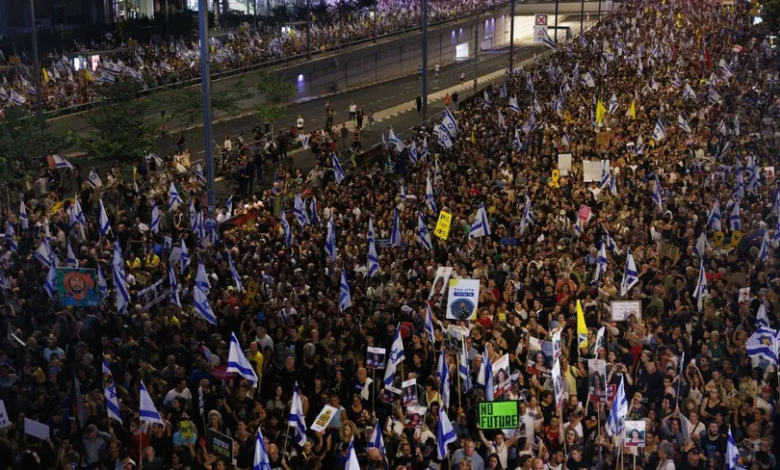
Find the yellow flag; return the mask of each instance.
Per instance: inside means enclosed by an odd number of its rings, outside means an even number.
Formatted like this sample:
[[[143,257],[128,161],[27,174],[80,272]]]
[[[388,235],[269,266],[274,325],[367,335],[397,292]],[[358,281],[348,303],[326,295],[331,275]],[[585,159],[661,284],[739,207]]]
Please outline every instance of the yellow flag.
[[[89,69],[86,69],[85,78],[90,82],[94,82],[94,78],[90,72]]]
[[[606,112],[606,109],[604,105],[600,100],[597,101],[596,116],[596,122],[600,124],[603,122],[603,118]]]
[[[42,70],[43,74],[43,77],[44,83],[48,83],[49,81],[49,76],[47,71],[44,67]]]
[[[585,324],[584,313],[581,304],[579,300],[577,300],[576,308],[577,314],[577,332],[578,348],[580,349],[588,347],[587,328]]]
[[[635,100],[632,100],[629,110],[629,115],[632,119],[636,119],[636,111]]]
[[[475,130],[472,129],[471,136],[471,141],[473,145],[476,145],[476,139]]]

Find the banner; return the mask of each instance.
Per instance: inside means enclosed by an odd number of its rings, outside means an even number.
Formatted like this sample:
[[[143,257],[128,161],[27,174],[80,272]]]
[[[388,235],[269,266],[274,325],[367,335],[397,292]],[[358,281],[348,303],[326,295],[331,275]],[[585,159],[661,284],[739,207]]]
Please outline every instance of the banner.
[[[514,430],[519,427],[519,401],[483,402],[479,402],[478,415],[478,421],[480,425],[480,429],[507,429]]]
[[[209,453],[216,455],[217,457],[225,462],[233,464],[233,440],[229,437],[225,435],[209,429],[207,433],[206,447]]]
[[[328,425],[331,421],[335,415],[338,410],[334,407],[326,404],[316,418],[314,422],[311,426],[311,430],[318,432],[324,432]]]
[[[633,316],[636,321],[641,321],[642,317],[641,301],[611,301],[611,321],[618,322],[628,321],[629,317]]]
[[[58,267],[56,270],[56,286],[59,293],[59,299],[62,306],[89,307],[98,307],[100,299],[97,282],[97,276],[96,271],[91,269]]]
[[[476,320],[480,286],[480,281],[471,279],[456,279],[449,281],[449,294],[447,304],[447,311],[446,318],[453,320]]]

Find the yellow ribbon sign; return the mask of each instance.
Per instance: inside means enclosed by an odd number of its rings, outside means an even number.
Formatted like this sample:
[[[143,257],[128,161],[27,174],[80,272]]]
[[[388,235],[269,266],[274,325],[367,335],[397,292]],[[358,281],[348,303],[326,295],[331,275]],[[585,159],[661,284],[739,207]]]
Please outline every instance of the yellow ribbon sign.
[[[439,217],[434,233],[434,235],[444,240],[448,239],[449,232],[452,218],[451,214],[442,210]]]
[[[724,239],[724,233],[719,231],[714,233],[713,237],[715,246],[717,247],[721,247],[723,243]]]
[[[556,188],[560,188],[559,180],[560,178],[559,170],[558,169],[554,169],[553,171],[552,169],[551,181],[547,184],[551,187]]]

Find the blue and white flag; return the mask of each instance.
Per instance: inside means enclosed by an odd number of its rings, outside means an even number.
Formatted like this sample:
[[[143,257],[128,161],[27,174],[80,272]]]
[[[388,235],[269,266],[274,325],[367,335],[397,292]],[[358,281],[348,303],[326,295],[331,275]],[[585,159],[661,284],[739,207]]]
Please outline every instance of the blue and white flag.
[[[446,130],[441,130],[443,125],[439,126],[440,130],[438,137],[438,141],[440,145],[446,149],[451,149],[454,145],[454,141],[452,137]]]
[[[123,424],[118,398],[116,391],[115,383],[113,381],[108,385],[104,385],[104,394],[107,414],[109,418],[113,419],[122,424]]]
[[[431,212],[437,212],[437,207],[435,202],[435,198],[432,187],[430,175],[430,172],[428,172],[426,180],[426,187],[425,202],[427,206]]]
[[[29,226],[28,213],[27,215],[26,207],[23,200],[20,203],[19,218],[22,230],[27,230]]]
[[[126,313],[128,305],[129,305],[130,297],[127,287],[128,285],[126,275],[124,269],[124,259],[122,250],[118,238],[114,245],[114,249],[112,267],[112,271],[115,294],[115,300],[117,312],[121,314]]]
[[[139,418],[141,423],[147,422],[157,424],[164,426],[164,423],[159,414],[150,395],[145,386],[143,380],[140,383],[140,405]]]
[[[194,198],[190,200],[189,211],[188,211],[190,226],[190,230],[194,233],[198,233],[197,224],[198,226],[197,213],[194,203]]]
[[[597,253],[597,262],[596,269],[594,277],[594,282],[597,283],[604,272],[605,274],[608,269],[608,260],[606,250],[606,246],[602,239],[599,244],[599,247]]]
[[[487,88],[483,90],[483,101],[485,105],[489,108],[492,108],[492,101],[489,95]]]
[[[395,330],[387,365],[386,366],[383,382],[385,386],[392,385],[395,378],[395,374],[397,366],[400,363],[405,359],[405,352],[404,347],[400,333],[400,323]]]
[[[658,208],[659,212],[663,210],[663,205],[664,199],[662,190],[657,175],[654,181],[652,197],[653,202]]]
[[[685,132],[690,134],[692,131],[691,127],[689,125],[686,120],[685,120],[681,114],[678,114],[678,127],[679,127],[685,131]]]
[[[449,373],[449,366],[446,360],[446,353],[443,347],[440,353],[437,367],[436,376],[439,381],[442,399],[447,410],[450,406],[451,387]]]
[[[352,303],[351,298],[350,288],[346,276],[345,270],[346,269],[342,268],[341,273],[340,287],[339,304],[339,308],[342,313],[347,309],[351,307]]]
[[[721,120],[718,127],[718,130],[721,135],[725,135],[727,132],[726,124],[725,124],[724,120]]]
[[[155,205],[152,210],[151,226],[150,228],[153,233],[158,233],[160,228],[161,218],[161,214],[159,209],[157,205]]]
[[[740,207],[739,202],[737,199],[734,203],[730,216],[730,226],[732,231],[741,231],[741,222]]]
[[[174,269],[172,263],[168,267],[168,275],[170,291],[171,304],[178,306],[180,308],[182,307],[179,295],[179,288]]]
[[[204,291],[204,293],[208,294],[211,288],[209,279],[204,266],[202,260],[199,260],[197,270],[195,282],[196,287]]]
[[[171,182],[169,188],[169,196],[168,209],[173,210],[180,205],[184,203],[178,192],[173,182]]]
[[[459,354],[458,367],[458,373],[461,379],[462,392],[466,393],[473,388],[473,381],[470,373],[469,366],[468,352],[465,346],[465,338],[461,338],[461,346]]]
[[[190,263],[190,257],[187,246],[183,239],[181,240],[180,257],[180,273],[183,277],[186,270]]]
[[[503,115],[499,109],[498,114],[498,125],[501,130],[505,131],[507,130],[507,126],[505,121]]]
[[[716,198],[713,204],[712,210],[710,212],[708,217],[707,226],[716,232],[721,232],[722,228],[720,206],[720,201]]]
[[[626,397],[623,377],[621,376],[620,382],[614,398],[611,411],[608,415],[607,426],[607,431],[610,436],[619,436],[618,439],[621,439],[625,421],[628,415],[628,402]]]
[[[385,149],[389,148],[388,147],[388,143],[384,132],[382,132],[382,147]]]
[[[391,233],[391,246],[397,247],[396,246],[400,247],[402,242],[402,235],[400,227],[399,212],[397,208],[395,208],[393,213],[393,217]]]
[[[428,302],[425,302],[426,309],[424,315],[424,330],[427,334],[429,340],[431,344],[435,344],[433,315],[432,311]]]
[[[98,189],[96,188],[101,188],[103,185],[102,181],[98,174],[95,170],[96,169],[92,168],[88,176],[87,183],[92,187]]]
[[[306,432],[307,430],[305,417],[303,410],[301,398],[297,381],[296,380],[294,387],[292,402],[288,424],[289,427],[293,427],[295,430],[295,441],[299,446],[303,446],[307,441]]]
[[[449,455],[447,445],[451,443],[456,442],[458,438],[450,421],[446,413],[446,407],[439,407],[439,419],[437,425],[437,436],[436,440],[437,444],[437,458],[442,461]]]
[[[444,117],[441,123],[441,125],[448,134],[454,140],[458,133],[459,129],[456,121],[454,117],[448,108],[445,108],[444,113]]]
[[[227,258],[230,272],[231,276],[235,284],[236,289],[238,293],[242,293],[244,290],[239,273],[237,271],[233,262],[232,256],[228,250],[227,252]]]
[[[583,219],[582,219],[578,217],[573,228],[576,237],[578,237],[578,238],[582,236],[584,231],[583,226]]]
[[[312,198],[312,200],[309,206],[311,213],[311,221],[313,225],[320,225],[321,222],[318,215],[316,198]]]
[[[625,267],[623,277],[621,284],[621,291],[620,295],[625,296],[632,287],[638,283],[638,274],[634,259],[629,248],[627,255]]]
[[[708,93],[708,98],[709,102],[713,104],[717,104],[721,102],[721,98],[720,96],[715,89],[711,86],[710,87]],[[735,129],[735,134],[738,135],[739,130]]]
[[[424,136],[423,140],[419,157],[421,159],[425,159],[429,154],[429,150],[427,140],[427,136]]]
[[[344,470],[361,470],[361,469],[356,453],[354,446],[354,435],[350,441],[347,451],[347,461],[346,459]]]
[[[26,103],[26,99],[22,96],[18,94],[13,88],[10,92],[9,101],[15,105],[18,106],[22,106]]]
[[[736,444],[731,432],[730,427],[728,431],[727,444],[725,463],[725,470],[742,470],[743,467],[739,465],[740,459],[740,454],[739,449]]]
[[[546,28],[542,30],[543,34],[542,42],[550,48],[554,50],[557,50],[557,45],[549,36]]]
[[[531,225],[535,223],[533,215],[532,207],[530,198],[528,194],[526,193],[524,206],[519,228],[520,228],[521,235],[524,234],[526,229]]]
[[[413,165],[417,165],[418,161],[418,154],[416,142],[413,139],[412,142],[409,148],[408,155]]]
[[[483,203],[481,203],[470,227],[469,238],[478,238],[492,235],[486,210]]]
[[[600,179],[599,188],[603,190],[609,185],[610,179],[609,160],[603,159],[601,161],[601,174]]]
[[[432,242],[431,237],[421,210],[418,214],[418,229],[417,238],[421,245],[428,251],[432,250]]]
[[[694,293],[693,294],[697,301],[697,307],[699,311],[703,310],[705,295],[706,297],[709,293],[708,285],[706,275],[704,259],[702,258],[700,264],[700,268]]]
[[[73,228],[76,224],[80,224],[82,231],[87,224],[85,215],[83,211],[79,202],[79,197],[74,198],[74,203],[69,210],[70,227]]]
[[[291,227],[286,218],[283,214],[280,219],[280,223],[286,247],[292,246],[293,242],[293,232]]]
[[[194,169],[194,173],[197,179],[201,184],[205,184],[206,180],[204,172],[202,167],[200,163],[199,162],[195,165]],[[232,194],[229,200],[232,201]]]
[[[388,142],[395,145],[399,153],[404,151],[407,148],[403,141],[397,134],[391,126],[388,133]],[[446,114],[446,108],[445,111]]]
[[[513,143],[516,148],[518,152],[522,150],[523,146],[522,145],[518,128],[516,128],[515,131],[514,136]]]
[[[41,243],[36,249],[33,257],[46,266],[47,268],[56,267],[56,257],[47,239],[44,238]]]
[[[75,268],[79,268],[79,262],[75,255],[73,251],[70,243],[66,241],[67,250],[66,261],[65,263],[66,267]]]
[[[368,276],[371,277],[379,272],[379,267],[378,256],[376,251],[375,242],[375,236],[373,224],[373,220],[371,217],[369,220],[367,236],[368,247],[367,266],[368,272]]]
[[[99,230],[101,237],[107,236],[111,232],[111,228],[107,214],[101,198],[99,202]]]
[[[44,281],[44,289],[47,293],[50,299],[54,300],[55,293],[57,292],[56,279],[56,268],[51,266],[48,270],[47,275]]]
[[[771,326],[767,311],[765,300],[762,300],[757,312],[755,325],[757,329],[760,328],[770,329]]]
[[[520,113],[520,107],[517,99],[516,96],[511,97],[509,100],[508,108],[512,111],[516,113]]]
[[[610,99],[609,106],[609,113],[614,115],[617,110],[618,106],[618,101],[617,97],[615,93],[613,93]]]
[[[101,302],[106,300],[108,297],[108,288],[104,273],[102,269],[98,263],[97,269],[98,279],[98,285],[100,296]]]
[[[483,358],[481,367],[477,379],[477,383],[485,387],[485,399],[488,401],[494,401],[493,384],[493,376],[492,365],[489,357],[487,351],[483,351]]]
[[[340,184],[346,178],[346,174],[338,159],[336,153],[333,153],[332,158],[332,164],[335,178],[337,183]]]
[[[682,84],[681,80],[678,75],[677,72],[675,72],[673,77],[672,84],[674,87],[678,89],[682,87]]]
[[[778,364],[778,331],[764,328],[760,328],[752,334],[745,344],[748,356],[752,358],[756,358],[765,360],[772,364]]]
[[[209,303],[206,293],[201,288],[197,287],[193,291],[193,305],[197,313],[199,314],[209,323],[216,326],[218,322]]]
[[[258,382],[258,378],[254,368],[247,359],[241,348],[238,340],[234,333],[231,333],[229,348],[229,354],[226,372],[231,373],[231,372],[236,373],[248,380],[250,383],[254,384]]]
[[[656,142],[660,142],[661,140],[665,139],[666,136],[664,127],[659,118],[656,122],[656,124],[653,132],[652,137]]]
[[[521,127],[524,133],[529,134],[536,128],[537,124],[536,116],[534,112],[533,111],[530,115],[528,120]]]
[[[11,288],[10,284],[6,278],[2,271],[2,269],[0,269],[0,292],[3,290],[7,290]]]
[[[703,230],[695,245],[693,249],[693,254],[700,257],[704,257],[706,254],[707,243],[706,230]]]
[[[580,80],[580,82],[589,88],[595,88],[595,82],[593,77],[590,71],[588,71],[581,75]]]
[[[505,81],[502,85],[500,92],[500,98],[502,99],[506,99],[507,97],[506,83]]]
[[[335,227],[333,216],[330,217],[328,224],[328,231],[326,236],[324,249],[327,255],[333,263],[336,263],[337,257],[337,245]]]
[[[369,448],[375,448],[379,449],[383,456],[387,456],[387,451],[384,442],[382,434],[382,430],[380,424],[380,420],[377,420],[374,430],[369,441],[366,446]]]
[[[252,470],[271,470],[270,462],[265,442],[260,427],[258,426],[256,438],[256,442],[254,454],[254,458]]]
[[[763,238],[758,255],[758,259],[765,262],[769,255],[771,241],[769,236],[769,232],[766,230]]]
[[[71,163],[66,159],[60,155],[52,155],[52,159],[54,164],[56,168],[60,168],[60,169],[64,168],[72,170],[74,169]]]

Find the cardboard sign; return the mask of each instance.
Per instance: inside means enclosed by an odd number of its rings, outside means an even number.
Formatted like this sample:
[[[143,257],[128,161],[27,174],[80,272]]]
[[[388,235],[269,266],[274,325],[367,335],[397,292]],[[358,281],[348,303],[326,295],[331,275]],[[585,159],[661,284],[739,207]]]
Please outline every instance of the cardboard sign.
[[[476,320],[480,287],[480,281],[472,279],[450,279],[449,284],[446,318],[453,320]]]
[[[518,401],[484,402],[479,402],[478,417],[481,429],[516,429],[519,425],[519,420]]]
[[[604,131],[600,132],[597,132],[596,139],[596,144],[599,146],[607,146],[615,137],[614,131]]]
[[[676,260],[679,256],[681,251],[678,247],[670,243],[662,242],[659,245],[659,252],[662,257],[668,258],[672,260]]]
[[[601,161],[593,161],[583,160],[583,181],[587,183],[588,182],[599,182],[601,177],[602,165]],[[609,171],[609,164],[607,168]]]
[[[448,238],[452,217],[451,214],[442,210],[440,213],[438,221],[434,231],[434,235],[446,241]]]
[[[229,437],[225,435],[209,429],[207,432],[207,436],[206,447],[209,453],[216,455],[220,459],[231,464],[233,461],[233,440]]]
[[[90,269],[57,267],[56,270],[56,285],[59,295],[60,304],[64,306],[91,307],[95,307],[99,305],[99,295],[97,281],[97,274],[95,270]]]
[[[316,432],[324,432],[327,427],[334,417],[338,410],[334,407],[329,405],[325,405],[321,412],[319,413],[314,422],[311,426],[311,429]]]
[[[49,439],[50,435],[50,431],[49,426],[39,422],[32,420],[26,417],[24,421],[25,427],[25,434],[44,440]]]
[[[565,154],[558,154],[558,169],[561,176],[568,176],[572,169],[572,155],[570,152]]]
[[[636,301],[632,300],[628,301],[616,301],[611,301],[611,321],[618,322],[628,321],[630,316],[634,316],[637,321],[640,321],[642,317],[641,301]]]
[[[585,223],[589,220],[591,213],[591,209],[590,207],[585,205],[581,205],[579,209],[578,216],[579,219],[584,221]]]

